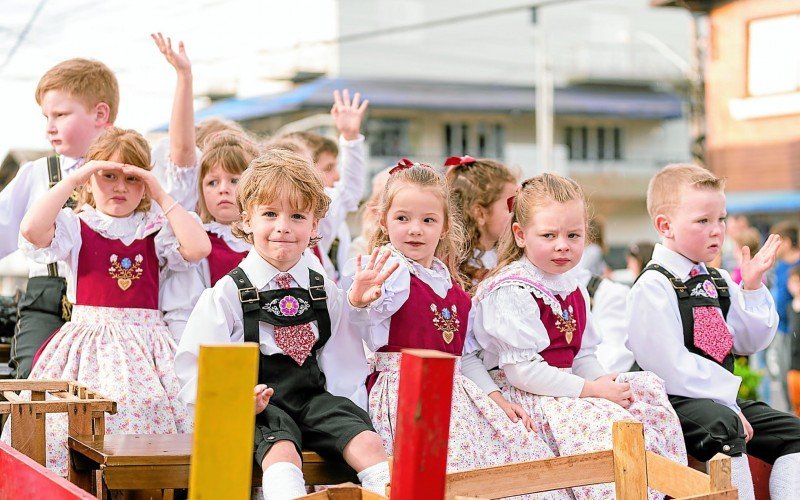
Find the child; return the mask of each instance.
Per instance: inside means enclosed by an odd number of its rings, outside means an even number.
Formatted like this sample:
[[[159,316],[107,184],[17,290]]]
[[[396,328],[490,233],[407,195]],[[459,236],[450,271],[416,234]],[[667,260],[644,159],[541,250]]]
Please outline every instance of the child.
[[[510,217],[507,200],[515,194],[518,188],[517,180],[507,167],[501,163],[490,159],[477,160],[469,156],[447,158],[445,162],[447,169],[446,177],[467,234],[469,250],[469,258],[460,265],[460,270],[469,282],[470,288],[475,287],[497,263],[496,245],[503,230],[508,224]]]
[[[742,249],[742,285],[737,287],[726,271],[706,267],[703,263],[710,261],[720,252],[724,238],[726,211],[722,180],[700,166],[679,164],[666,166],[651,179],[647,194],[647,209],[662,242],[654,250],[652,259],[629,294],[627,318],[629,339],[628,344],[640,366],[663,378],[672,404],[680,419],[689,454],[704,462],[720,452],[731,456],[732,480],[742,499],[754,498],[746,452],[774,465],[770,480],[770,490],[773,500],[795,498],[800,487],[800,419],[772,409],[763,402],[736,400],[742,379],[733,374],[733,354],[749,355],[765,348],[775,334],[778,320],[774,304],[762,280],[763,274],[773,265],[780,238],[776,235],[770,236],[759,253],[752,257],[746,247]]]
[[[474,334],[484,351],[487,367],[499,367],[498,378],[505,390],[506,398],[521,405],[531,416],[537,429],[558,456],[603,450],[612,448],[611,428],[613,421],[632,418],[644,422],[646,448],[680,463],[686,463],[686,454],[677,419],[669,404],[661,381],[652,374],[606,373],[593,354],[600,339],[592,323],[586,292],[567,272],[581,260],[587,229],[587,209],[582,191],[574,181],[552,174],[544,174],[525,181],[513,204],[512,221],[500,241],[498,267],[479,287],[474,300]],[[572,489],[577,498],[613,498],[613,485],[599,485],[594,487]]]
[[[742,254],[741,249],[746,246],[749,250],[749,255],[755,255],[760,248],[762,237],[760,232],[755,227],[747,227],[733,235],[734,245],[732,251],[735,261],[735,266],[730,272],[731,277],[736,284],[740,284],[742,280],[741,267]]]
[[[102,62],[84,59],[71,59],[60,63],[46,72],[37,85],[36,99],[46,119],[46,136],[56,152],[56,156],[41,158],[22,166],[16,176],[0,193],[0,233],[4,235],[0,240],[0,259],[16,250],[20,224],[23,217],[33,205],[51,186],[77,169],[92,142],[113,124],[117,114],[119,99],[118,83],[113,72]],[[16,378],[26,378],[30,372],[33,356],[44,341],[69,318],[69,303],[66,298],[65,264],[55,262],[40,264],[29,262],[29,279],[26,292],[19,304],[19,319],[12,343],[10,365]]]
[[[795,414],[800,416],[800,266],[795,266],[790,272],[787,284],[789,290],[792,297],[792,301],[789,306],[788,316],[789,332],[791,342],[790,357],[790,364],[787,376],[787,381],[790,407]]]
[[[379,227],[372,237],[372,248],[383,247],[383,252],[400,268],[383,285],[382,296],[367,309],[355,313],[368,316],[369,327],[361,329],[368,348],[376,352],[375,369],[368,382],[370,416],[390,455],[393,450],[401,350],[407,348],[426,348],[460,356],[467,336],[470,298],[459,284],[458,266],[463,252],[462,228],[455,223],[446,180],[430,167],[403,159],[391,172],[381,199]],[[448,448],[448,472],[457,471],[553,456],[544,443],[525,426],[530,422],[521,411],[508,410],[514,417],[514,423],[503,411],[509,404],[497,390],[495,403],[471,381],[457,371],[454,378],[452,410]],[[557,498],[564,493],[555,492]]]
[[[64,260],[68,267],[68,295],[75,304],[72,317],[43,347],[31,373],[31,379],[76,380],[118,403],[118,413],[106,418],[106,433],[138,434],[188,432],[192,430],[184,405],[176,399],[179,386],[173,370],[174,344],[160,312],[158,303],[159,275],[163,268],[184,269],[209,253],[210,244],[201,226],[160,187],[151,172],[148,144],[142,136],[133,131],[111,128],[94,143],[86,154],[87,164],[57,184],[32,207],[22,222],[20,246],[29,258],[41,262]],[[48,466],[63,475],[66,471],[66,415],[47,415]],[[78,212],[60,208],[76,187],[82,189]],[[164,213],[153,211],[151,200],[165,207]]]
[[[380,199],[387,181],[388,181],[390,167],[377,173],[372,180],[372,188],[370,196],[362,207],[361,222],[361,232],[351,243],[348,250],[348,263],[353,262],[357,255],[363,255],[370,254],[372,249],[368,246],[372,235],[378,226],[380,214]],[[352,274],[352,270],[345,269],[342,274]]]
[[[200,343],[255,341],[261,348],[255,439],[255,458],[262,467],[265,500],[289,498],[305,495],[300,452],[304,447],[332,457],[342,458],[356,470],[364,488],[383,493],[389,478],[386,454],[366,412],[346,397],[364,403],[363,381],[366,375],[366,362],[360,340],[342,328],[347,300],[356,307],[364,307],[380,295],[380,286],[393,269],[380,272],[387,258],[377,261],[374,252],[366,270],[357,274],[347,299],[333,282],[311,268],[312,258],[303,253],[316,237],[318,223],[328,209],[329,201],[318,175],[307,159],[280,148],[255,159],[242,176],[235,199],[243,220],[235,226],[234,233],[254,246],[238,267],[202,294],[188,321],[176,358],[176,371],[182,385],[181,398],[191,405],[195,399],[197,379],[197,359]]]

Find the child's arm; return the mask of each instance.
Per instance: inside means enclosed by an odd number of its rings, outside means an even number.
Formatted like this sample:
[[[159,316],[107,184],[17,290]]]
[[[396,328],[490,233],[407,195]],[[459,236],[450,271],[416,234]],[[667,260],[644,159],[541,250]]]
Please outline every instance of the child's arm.
[[[170,153],[171,162],[180,167],[192,167],[196,165],[194,116],[193,105],[193,87],[191,63],[186,54],[183,41],[178,43],[178,52],[173,51],[170,37],[166,38],[160,33],[150,35],[168,63],[176,69],[177,83],[169,127]]]
[[[166,193],[154,175],[150,172],[137,167],[129,166],[124,166],[122,170],[124,174],[138,177],[142,179],[152,200],[162,207],[172,229],[180,244],[180,253],[188,262],[195,262],[207,256],[211,250],[211,243],[204,229],[173,197]]]
[[[5,235],[0,240],[0,259],[12,253],[18,249],[18,240],[15,236],[19,234],[21,222],[27,212],[34,201],[35,193],[47,188],[46,158],[33,162],[29,162],[22,165],[15,176],[11,180],[0,192],[0,234]]]
[[[102,161],[90,161],[72,174],[58,183],[40,198],[30,209],[23,218],[20,227],[20,233],[25,239],[38,248],[49,247],[55,234],[55,221],[64,204],[69,198],[74,190],[84,186],[91,176],[98,173],[103,176],[102,170],[124,170],[125,166],[118,163]]]
[[[264,410],[268,404],[270,399],[274,392],[274,389],[268,387],[264,384],[259,384],[254,388],[255,408],[255,413],[258,414],[264,411]]]

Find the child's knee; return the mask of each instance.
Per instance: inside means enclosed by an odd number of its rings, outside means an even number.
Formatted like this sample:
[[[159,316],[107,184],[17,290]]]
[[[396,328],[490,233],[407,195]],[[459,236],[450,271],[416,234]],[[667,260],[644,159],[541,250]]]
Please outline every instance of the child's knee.
[[[280,440],[272,445],[265,455],[261,463],[262,469],[266,469],[271,464],[279,462],[289,462],[298,465],[302,463],[301,457],[294,443],[288,440]]]
[[[368,453],[374,453],[385,454],[385,451],[381,437],[376,433],[372,431],[363,431],[358,434],[348,443],[347,447],[352,449],[354,452],[357,451]]]

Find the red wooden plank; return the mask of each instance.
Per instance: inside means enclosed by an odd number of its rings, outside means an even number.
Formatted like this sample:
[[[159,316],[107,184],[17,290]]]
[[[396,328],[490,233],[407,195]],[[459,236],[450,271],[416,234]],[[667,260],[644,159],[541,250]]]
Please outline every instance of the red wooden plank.
[[[771,465],[757,458],[752,455],[748,454],[749,464],[753,481],[756,500],[770,500],[769,485],[769,478],[771,473],[772,467]]]
[[[61,500],[94,499],[95,497],[81,489],[4,443],[0,442],[0,495],[0,500],[26,498],[32,498],[34,493],[37,498],[46,498],[50,500]]]
[[[447,453],[455,357],[440,352],[424,350],[404,350],[401,362],[396,431],[394,446],[394,460],[391,484],[391,497],[395,500],[412,500],[443,499],[445,492]]]

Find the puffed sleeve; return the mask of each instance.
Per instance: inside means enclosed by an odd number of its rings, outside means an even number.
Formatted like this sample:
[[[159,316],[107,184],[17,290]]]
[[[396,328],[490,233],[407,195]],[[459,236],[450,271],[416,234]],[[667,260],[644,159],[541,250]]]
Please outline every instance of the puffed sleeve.
[[[197,205],[198,197],[198,180],[201,151],[197,148],[195,152],[196,163],[192,165],[177,165],[172,162],[170,156],[170,144],[168,136],[156,143],[152,150],[153,167],[152,171],[165,191],[171,195],[179,204],[189,211],[194,211]]]
[[[206,289],[201,295],[186,324],[186,328],[177,349],[174,365],[176,374],[181,386],[178,397],[192,408],[196,399],[199,348],[201,344],[206,344],[240,342],[243,337],[243,328],[241,314],[241,306],[237,303],[233,304],[229,298],[237,296],[236,287],[231,278],[227,276],[221,279],[214,288]]]
[[[176,343],[180,341],[187,322],[192,311],[200,296],[206,288],[201,275],[201,270],[199,266],[180,271],[167,270],[161,282],[160,291],[160,307],[164,314],[164,319]]]
[[[156,250],[159,260],[159,265],[164,268],[174,271],[181,271],[193,268],[196,264],[188,261],[180,254],[180,244],[169,222],[165,220],[164,225],[155,237]],[[202,226],[202,222],[197,214],[190,211],[189,213],[198,225]]]
[[[389,326],[392,315],[400,309],[409,296],[411,275],[406,263],[398,256],[392,254],[383,268],[388,268],[398,261],[401,265],[383,284],[381,297],[365,308],[358,309],[348,305],[351,309],[348,315],[350,319],[366,326],[361,329],[363,339],[370,351],[376,351],[388,343]],[[354,270],[356,265],[350,263],[345,267]],[[352,275],[347,279],[352,283]]]
[[[59,261],[64,261],[70,263],[75,259],[71,258],[77,255],[80,250],[81,241],[80,218],[70,209],[64,208],[56,216],[54,237],[48,247],[38,248],[19,234],[19,247],[26,257],[38,263],[43,264]]]
[[[775,335],[778,327],[779,318],[774,300],[767,287],[762,284],[757,290],[744,290],[734,282],[727,271],[720,269],[720,273],[727,282],[731,297],[731,305],[726,320],[734,336],[734,352],[743,355],[750,355],[763,350],[768,347]]]

